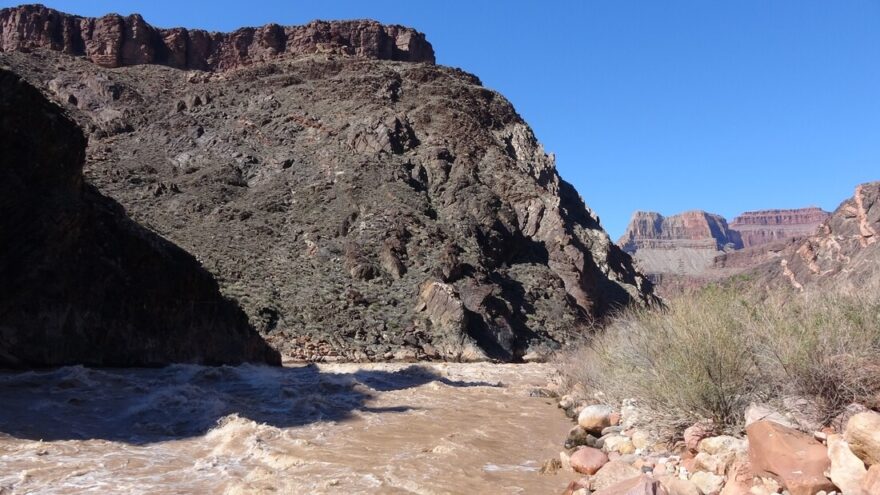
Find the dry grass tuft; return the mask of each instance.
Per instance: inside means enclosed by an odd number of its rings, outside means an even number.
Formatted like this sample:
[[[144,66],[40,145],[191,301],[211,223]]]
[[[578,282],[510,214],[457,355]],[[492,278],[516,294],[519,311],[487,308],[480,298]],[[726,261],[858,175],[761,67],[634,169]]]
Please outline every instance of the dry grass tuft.
[[[653,427],[672,436],[697,421],[710,419],[724,431],[735,432],[742,428],[744,409],[752,402],[781,402],[784,397],[806,398],[816,407],[819,421],[828,421],[853,401],[875,408],[880,386],[880,296],[799,294],[782,299],[760,299],[744,296],[730,288],[711,287],[670,302],[664,311],[635,309],[620,315],[613,324],[593,338],[590,344],[571,353],[563,359],[561,368],[568,384],[581,383],[590,394],[598,395],[610,404],[619,406],[624,399],[635,399],[650,418]]]

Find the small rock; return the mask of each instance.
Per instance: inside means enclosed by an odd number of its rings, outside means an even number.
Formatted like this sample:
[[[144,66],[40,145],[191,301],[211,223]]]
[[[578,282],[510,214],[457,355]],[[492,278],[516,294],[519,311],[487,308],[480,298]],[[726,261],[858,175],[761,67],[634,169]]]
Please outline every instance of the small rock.
[[[551,458],[543,463],[539,471],[540,474],[555,474],[562,468],[562,464],[560,458]]]
[[[570,458],[571,467],[577,472],[582,474],[591,475],[595,474],[601,468],[609,462],[608,456],[600,450],[589,447],[583,447],[572,454]]]
[[[864,495],[861,488],[862,483],[867,474],[867,471],[864,464],[850,449],[848,444],[841,435],[830,435],[827,440],[828,455],[831,462],[831,466],[827,473],[832,482],[847,495]]]
[[[698,451],[713,455],[732,453],[737,454],[746,452],[748,448],[747,440],[725,435],[720,436],[709,437],[702,440],[698,446]]]
[[[864,462],[868,466],[880,464],[880,413],[870,411],[857,414],[851,417],[846,425],[844,436],[849,445],[850,450]]]
[[[599,433],[605,428],[611,425],[610,415],[614,412],[610,406],[598,404],[586,406],[578,415],[578,424],[584,428],[589,432],[594,433]]]
[[[560,469],[568,472],[572,472],[574,471],[571,465],[570,456],[567,452],[562,451],[559,455],[560,465]]]
[[[586,493],[586,495],[589,495],[589,478],[585,477],[579,480],[571,481],[562,495],[581,495],[582,493]]]
[[[711,425],[708,425],[704,423],[698,423],[686,428],[683,434],[685,444],[688,450],[693,451],[697,451],[700,441],[711,435],[712,431]]]
[[[594,492],[593,495],[669,495],[667,491],[660,482],[646,475],[642,475],[637,477],[624,480],[600,490]]]
[[[646,449],[650,444],[650,438],[648,433],[643,430],[635,430],[630,437],[631,440],[636,449]]]
[[[698,471],[693,474],[690,479],[691,483],[696,486],[703,495],[718,495],[721,491],[724,485],[724,477],[713,473],[702,471]]]
[[[683,480],[667,475],[658,476],[658,479],[670,495],[703,495],[694,483],[688,480]]]
[[[611,423],[612,426],[616,426],[620,424],[621,418],[621,413],[617,412],[615,412],[610,415],[609,419]]]
[[[608,452],[617,452],[624,455],[634,453],[635,451],[635,447],[629,438],[621,435],[612,435],[604,438],[603,449]]]
[[[603,429],[602,428],[601,435],[603,436],[620,433],[624,430],[622,426],[609,426]]]
[[[578,425],[574,427],[569,431],[568,436],[564,444],[565,448],[573,448],[584,445],[595,448],[596,444],[597,438],[589,433],[582,427]]]
[[[705,471],[720,475],[724,475],[735,459],[735,455],[732,453],[728,453],[717,455],[713,455],[703,452],[699,452],[694,458],[693,463],[694,471]]]
[[[628,463],[620,461],[610,461],[591,477],[591,489],[598,491],[612,486],[623,481],[638,477],[641,473],[640,470],[632,466]]]

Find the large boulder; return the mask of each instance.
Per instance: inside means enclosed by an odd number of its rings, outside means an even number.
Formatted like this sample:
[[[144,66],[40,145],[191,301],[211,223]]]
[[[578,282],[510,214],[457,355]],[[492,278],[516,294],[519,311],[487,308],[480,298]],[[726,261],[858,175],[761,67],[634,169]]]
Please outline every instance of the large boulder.
[[[754,475],[771,477],[777,480],[793,495],[812,495],[821,490],[831,491],[835,488],[833,484],[824,474],[831,466],[825,447],[811,436],[794,429],[769,421],[761,420],[753,423],[746,428],[749,445],[749,459]]]
[[[832,464],[828,472],[828,476],[835,485],[846,495],[871,495],[863,493],[862,484],[867,474],[864,463],[851,451],[847,442],[841,435],[832,434],[827,439],[828,455]]]
[[[868,411],[852,416],[847,423],[844,435],[845,439],[848,443],[851,450],[868,466],[880,464],[880,413],[872,411]]]
[[[0,367],[34,367],[79,364],[106,366],[151,366],[174,362],[218,364],[250,361],[280,364],[280,358],[249,325],[247,317],[234,302],[222,297],[212,276],[187,252],[129,219],[121,206],[84,181],[82,174],[87,142],[81,130],[54,104],[12,72],[0,68],[0,234]]]
[[[611,426],[611,417],[614,412],[613,408],[607,405],[599,404],[585,406],[578,415],[578,424],[588,432],[593,433],[601,433],[603,429]]]

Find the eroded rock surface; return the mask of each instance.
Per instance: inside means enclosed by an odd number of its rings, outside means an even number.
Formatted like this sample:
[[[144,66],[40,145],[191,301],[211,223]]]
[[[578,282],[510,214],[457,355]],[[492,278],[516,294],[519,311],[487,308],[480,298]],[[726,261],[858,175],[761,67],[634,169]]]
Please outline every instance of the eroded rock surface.
[[[737,217],[729,224],[722,216],[701,211],[693,211],[667,217],[651,212],[635,212],[626,233],[617,243],[636,260],[638,267],[658,285],[663,295],[672,295],[744,272],[771,261],[779,261],[789,246],[815,232],[829,214],[817,207],[783,210],[766,210],[746,212]]]
[[[730,228],[738,232],[744,248],[754,247],[795,238],[800,238],[814,234],[817,228],[831,215],[820,208],[810,207],[808,208],[763,210],[746,212],[736,217],[730,224]]]
[[[880,284],[880,215],[880,181],[858,185],[853,197],[843,202],[819,228],[816,234],[805,239],[791,247],[784,258],[769,266],[764,271],[771,280],[780,280],[799,291],[809,286],[862,290],[870,290]]]
[[[182,69],[222,70],[274,59],[282,56],[315,53],[338,53],[368,58],[434,63],[434,51],[422,33],[397,25],[388,26],[368,20],[324,22],[316,21],[304,26],[287,27],[271,24],[258,28],[242,28],[231,33],[220,33],[184,28],[159,29],[150,25],[139,15],[135,14],[124,17],[117,14],[109,14],[99,18],[74,16],[38,5],[24,5],[0,10],[0,51],[28,51],[36,49],[48,49],[86,58],[98,65],[109,68],[143,64],[160,64]]]
[[[433,64],[425,46],[402,43],[402,28],[376,27],[377,32],[399,32],[393,46],[410,46],[407,56],[381,55],[366,35],[346,36],[348,50],[286,50],[284,57],[255,57],[252,43],[246,43],[249,66],[208,57],[209,66],[156,60],[169,66],[119,63],[95,63],[52,44],[58,29],[4,29],[5,44],[17,50],[0,54],[0,59],[64,105],[91,133],[86,175],[104,192],[118,200],[138,220],[193,253],[218,279],[224,294],[237,300],[262,333],[289,357],[308,359],[521,359],[538,359],[563,343],[581,338],[580,322],[599,319],[615,307],[653,302],[651,284],[634,270],[629,256],[614,245],[572,186],[558,176],[554,162],[507,100],[482,86],[475,76]],[[331,33],[346,33],[350,24],[334,24]],[[208,68],[215,72],[183,71],[173,67]],[[295,34],[318,29],[308,26],[284,31]]]
[[[0,220],[0,367],[28,367],[79,364],[114,366],[158,365],[171,362],[234,363],[249,361],[280,363],[279,356],[257,335],[238,306],[220,295],[216,282],[188,253],[128,219],[120,205],[104,196],[82,178],[86,139],[80,129],[54,104],[45,99],[40,92],[9,71],[0,70]]]

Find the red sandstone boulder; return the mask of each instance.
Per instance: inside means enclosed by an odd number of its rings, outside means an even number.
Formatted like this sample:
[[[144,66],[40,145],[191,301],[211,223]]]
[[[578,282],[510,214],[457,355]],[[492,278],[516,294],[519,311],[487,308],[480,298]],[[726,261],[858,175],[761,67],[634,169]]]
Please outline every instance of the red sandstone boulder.
[[[573,453],[570,458],[570,464],[575,471],[583,474],[592,475],[594,474],[609,461],[608,456],[600,450],[589,447],[584,447]]]
[[[776,478],[792,495],[812,495],[821,490],[830,491],[836,488],[824,474],[830,468],[831,463],[824,446],[809,435],[770,421],[758,421],[748,426],[746,430],[749,442],[749,459],[754,475]]]

